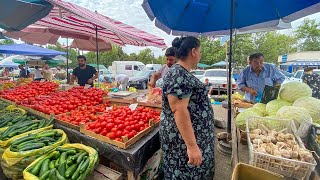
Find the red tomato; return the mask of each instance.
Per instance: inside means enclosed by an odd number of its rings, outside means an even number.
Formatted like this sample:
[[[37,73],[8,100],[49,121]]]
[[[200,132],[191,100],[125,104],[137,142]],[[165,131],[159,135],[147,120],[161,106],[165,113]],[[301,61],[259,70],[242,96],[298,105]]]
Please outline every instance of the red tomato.
[[[106,136],[111,139],[115,139],[115,133],[113,132],[109,132]]]

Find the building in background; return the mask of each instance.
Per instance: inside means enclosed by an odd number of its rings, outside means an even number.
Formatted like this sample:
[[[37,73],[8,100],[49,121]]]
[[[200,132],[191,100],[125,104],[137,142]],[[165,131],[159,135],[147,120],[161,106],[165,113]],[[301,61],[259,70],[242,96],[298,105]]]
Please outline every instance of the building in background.
[[[278,61],[280,65],[280,68],[289,72],[292,73],[300,69],[303,69],[304,66],[313,67],[317,69],[320,69],[320,51],[305,51],[303,52],[299,52],[288,54],[283,55],[278,57]]]

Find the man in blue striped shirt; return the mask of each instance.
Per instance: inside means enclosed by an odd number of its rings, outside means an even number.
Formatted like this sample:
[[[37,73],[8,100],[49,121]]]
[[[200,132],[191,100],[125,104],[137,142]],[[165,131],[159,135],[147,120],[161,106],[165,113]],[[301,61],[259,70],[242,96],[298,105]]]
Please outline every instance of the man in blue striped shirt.
[[[249,66],[246,67],[240,74],[237,82],[238,86],[239,89],[245,92],[245,99],[249,101],[254,101],[256,97],[258,94],[262,95],[265,85],[272,86],[276,86],[281,85],[281,84],[285,79],[284,75],[281,73],[275,65],[271,64],[264,63],[264,58],[263,54],[259,53],[256,53],[249,56]]]

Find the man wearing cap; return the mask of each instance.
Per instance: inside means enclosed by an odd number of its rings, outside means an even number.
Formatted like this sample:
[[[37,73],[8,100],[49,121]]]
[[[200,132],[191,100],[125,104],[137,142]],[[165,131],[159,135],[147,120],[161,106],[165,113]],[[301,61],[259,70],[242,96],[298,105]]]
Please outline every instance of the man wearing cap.
[[[276,66],[272,64],[264,63],[264,58],[263,54],[259,53],[256,53],[249,56],[249,66],[246,67],[240,74],[237,82],[239,90],[241,90],[245,92],[245,99],[249,101],[255,101],[256,96],[261,95],[263,93],[265,85],[272,86],[276,86],[281,85],[284,80],[285,80],[285,76],[280,72]]]
[[[165,53],[166,63],[166,64],[161,67],[158,71],[154,73],[151,77],[148,85],[153,88],[154,87],[155,87],[156,82],[158,79],[163,78],[165,74],[169,71],[169,69],[172,65],[176,63],[175,52],[175,48],[173,47],[171,47],[167,49]]]

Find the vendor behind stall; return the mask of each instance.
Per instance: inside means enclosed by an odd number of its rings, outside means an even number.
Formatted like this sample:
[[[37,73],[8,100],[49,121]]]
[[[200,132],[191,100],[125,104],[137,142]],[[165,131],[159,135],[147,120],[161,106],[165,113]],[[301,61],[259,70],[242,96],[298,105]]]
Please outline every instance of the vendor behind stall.
[[[33,72],[31,73],[33,76],[34,81],[41,81],[39,80],[43,79],[42,71],[40,70],[38,66],[35,66],[35,68]]]
[[[99,75],[98,74],[97,70],[93,67],[86,64],[86,57],[82,55],[79,55],[77,58],[79,67],[75,68],[71,77],[70,85],[73,85],[75,80],[78,79],[78,84],[81,86],[85,86],[85,84],[88,84],[92,86],[93,88],[93,83],[95,79],[97,79]]]
[[[279,86],[285,79],[284,75],[280,72],[276,66],[272,64],[264,63],[264,58],[263,54],[259,53],[256,53],[249,56],[249,66],[248,66],[241,72],[237,83],[238,83],[238,88],[243,91],[245,92],[245,99],[249,101],[255,101],[256,96],[261,95],[262,95],[265,85],[272,86]]]
[[[116,76],[115,77],[114,79],[117,84],[117,87],[122,91],[126,91],[127,89],[129,78],[127,75],[123,74],[120,74]]]
[[[23,65],[19,65],[18,68],[20,69],[19,78],[28,78],[30,73],[29,71],[25,69]]]

